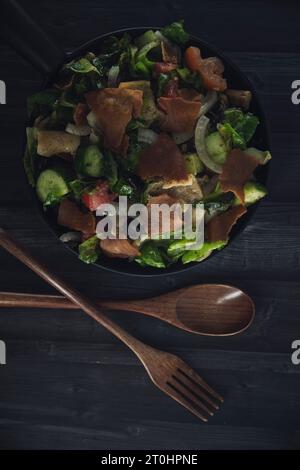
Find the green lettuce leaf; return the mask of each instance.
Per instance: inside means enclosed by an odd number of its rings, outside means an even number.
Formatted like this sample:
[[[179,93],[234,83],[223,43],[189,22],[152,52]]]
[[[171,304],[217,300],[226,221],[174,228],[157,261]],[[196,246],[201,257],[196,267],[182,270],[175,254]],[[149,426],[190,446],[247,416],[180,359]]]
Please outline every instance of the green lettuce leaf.
[[[215,242],[205,242],[202,247],[198,250],[191,250],[187,251],[183,254],[182,259],[183,264],[186,264],[194,261],[199,262],[209,257],[212,252],[213,251],[217,249],[218,250],[222,249],[227,243],[227,241],[219,241]]]
[[[155,61],[148,58],[148,56],[151,51],[159,46],[159,41],[157,40],[147,44],[144,46],[134,54],[133,60],[131,64],[131,71],[137,76],[145,78],[150,78],[151,74]]]
[[[130,45],[131,39],[130,34],[126,33],[120,38],[113,36],[109,36],[103,43],[100,53],[97,57],[96,61],[99,67],[100,63],[103,66],[108,67],[112,65],[116,65],[121,56],[125,52],[127,52]]]
[[[164,268],[168,265],[165,260],[161,249],[159,245],[153,241],[147,241],[142,244],[140,250],[141,254],[140,257],[134,259],[136,262],[143,266],[149,266],[159,268]]]
[[[67,70],[70,70],[75,73],[82,74],[87,74],[93,72],[97,74],[99,74],[99,70],[98,69],[91,61],[84,57],[78,60],[74,60],[70,63],[66,64],[64,68]]]
[[[200,91],[202,90],[202,82],[199,73],[191,71],[187,68],[178,68],[177,67],[176,72],[181,82],[181,87],[197,89],[195,90]]]
[[[240,109],[234,108],[229,108],[224,111],[224,118],[222,123],[218,125],[218,130],[226,142],[231,143],[232,146],[244,150],[246,149],[248,143],[252,138],[255,133],[257,127],[259,123],[259,119],[251,113],[244,114]]]
[[[79,259],[84,262],[89,264],[91,263],[95,263],[97,260],[100,254],[99,240],[97,236],[96,235],[86,240],[78,246],[79,255]]]
[[[243,150],[246,149],[246,143],[242,135],[241,135],[233,128],[231,124],[226,122],[226,123],[218,125],[218,130],[225,142],[228,147],[239,148]]]
[[[49,114],[53,110],[54,106],[60,95],[60,91],[53,89],[46,89],[30,96],[27,100],[27,104],[28,114],[29,118],[33,119],[39,116]]]
[[[188,42],[189,38],[189,34],[185,31],[184,26],[184,20],[180,20],[182,21],[174,22],[168,26],[164,27],[161,31],[164,36],[174,42],[181,46],[183,46]]]

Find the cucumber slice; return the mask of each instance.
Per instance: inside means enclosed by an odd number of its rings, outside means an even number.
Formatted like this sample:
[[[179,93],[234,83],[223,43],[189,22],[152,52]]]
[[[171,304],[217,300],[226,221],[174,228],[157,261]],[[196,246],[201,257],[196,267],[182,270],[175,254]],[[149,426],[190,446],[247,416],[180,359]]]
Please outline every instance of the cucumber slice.
[[[75,163],[75,167],[77,172],[82,175],[94,177],[98,177],[102,175],[103,171],[103,155],[98,146],[96,145],[91,145],[87,147],[79,149],[76,155],[74,163]]]
[[[197,153],[192,153],[184,155],[186,169],[188,173],[195,175],[196,175],[202,171],[203,171],[204,167],[204,166]]]
[[[225,161],[229,151],[230,150],[224,139],[222,137],[219,132],[216,131],[208,135],[205,139],[205,143],[207,151],[212,159],[217,163],[221,165],[223,165]]]
[[[253,147],[252,147],[245,149],[245,153],[246,153],[252,156],[258,160],[260,164],[264,165],[265,164],[272,158],[271,155],[272,154],[268,151],[262,151]]]
[[[255,182],[248,182],[244,185],[245,205],[247,206],[251,205],[255,203],[262,198],[267,195],[267,190],[262,184]],[[236,197],[235,198],[233,204],[235,206],[240,205],[241,203],[240,199]]]
[[[37,180],[36,185],[36,191],[39,198],[42,203],[44,203],[47,201],[54,201],[58,202],[61,198],[69,192],[69,188],[65,177],[59,169],[52,168],[54,169],[47,169],[41,172]]]

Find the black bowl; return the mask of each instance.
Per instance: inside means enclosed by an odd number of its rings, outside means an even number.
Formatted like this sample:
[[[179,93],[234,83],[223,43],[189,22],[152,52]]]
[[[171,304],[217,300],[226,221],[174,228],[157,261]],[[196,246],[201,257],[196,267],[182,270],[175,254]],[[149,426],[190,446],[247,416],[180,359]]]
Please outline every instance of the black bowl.
[[[221,52],[213,46],[194,36],[190,36],[190,40],[187,46],[192,45],[200,47],[203,57],[215,56],[221,59],[225,67],[224,75],[228,82],[229,88],[250,90],[252,93],[252,98],[250,110],[259,117],[260,122],[253,140],[252,145],[262,149],[270,149],[270,144],[268,128],[264,114],[256,92],[252,84],[244,73]],[[182,265],[180,261],[166,269],[161,269],[149,267],[143,267],[133,261],[114,258],[108,258],[103,256],[96,264],[98,267],[119,273],[124,273],[134,275],[145,275],[147,276],[168,275],[197,267],[199,268],[205,260],[199,263],[195,262],[186,265]],[[84,44],[72,52],[67,54],[66,60],[71,60],[89,51],[97,53],[104,39],[112,35],[119,36],[127,32],[133,37],[135,37],[150,29],[158,29],[160,28],[140,27],[114,31],[100,36]],[[247,212],[237,223],[231,232],[229,243],[241,233],[257,209],[259,202],[249,208]],[[34,199],[38,203],[39,211],[42,217],[58,237],[66,231],[56,223],[56,217],[50,212],[44,212],[34,191]],[[265,184],[267,179],[268,169],[268,165],[258,167],[255,173],[256,178],[260,183]],[[213,252],[209,259],[213,256],[222,256],[223,250]],[[64,244],[74,255],[79,256],[76,250]],[[44,84],[44,89],[50,85],[52,81],[46,80]]]

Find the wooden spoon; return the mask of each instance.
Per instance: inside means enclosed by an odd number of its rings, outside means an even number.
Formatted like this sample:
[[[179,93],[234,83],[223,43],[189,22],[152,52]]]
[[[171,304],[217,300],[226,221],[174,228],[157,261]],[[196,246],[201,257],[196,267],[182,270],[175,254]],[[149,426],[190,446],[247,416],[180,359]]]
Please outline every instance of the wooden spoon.
[[[253,302],[249,296],[236,287],[219,284],[203,284],[181,289],[149,299],[120,301],[102,300],[97,301],[99,307],[114,310],[130,311],[140,313],[160,319],[184,330],[202,335],[219,336],[233,335],[244,331],[253,321],[255,310]],[[0,292],[0,307],[58,308],[69,309],[80,308],[62,296],[13,293]]]

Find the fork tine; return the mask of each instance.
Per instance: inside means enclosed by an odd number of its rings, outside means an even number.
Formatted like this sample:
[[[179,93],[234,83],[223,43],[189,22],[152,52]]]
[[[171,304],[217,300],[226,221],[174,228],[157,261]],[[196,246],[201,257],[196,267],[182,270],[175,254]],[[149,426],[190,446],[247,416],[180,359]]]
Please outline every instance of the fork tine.
[[[224,402],[224,401],[223,397],[216,392],[198,375],[195,371],[185,364],[183,363],[184,364],[180,364],[180,365],[177,369],[180,374],[184,376],[197,386],[199,389],[203,389],[210,393],[214,398],[222,403]]]
[[[205,399],[196,394],[191,388],[186,386],[186,384],[177,377],[173,375],[172,377],[174,382],[168,382],[175,386],[178,390],[196,406],[203,409],[207,413],[211,416],[213,416],[215,411],[215,409],[213,410],[208,407],[205,403]]]
[[[187,409],[203,421],[206,422],[208,421],[208,417],[207,417],[195,408],[192,404],[188,402],[181,392],[179,392],[177,388],[172,384],[169,382],[165,382],[168,386],[168,390],[163,389],[163,392],[164,391],[176,401]]]
[[[181,384],[181,385],[186,391],[190,392],[191,396],[192,396],[194,401],[200,401],[200,403],[206,403],[206,405],[210,405],[213,409],[211,410],[207,408],[207,412],[211,414],[212,413],[219,409],[219,406],[204,392],[198,387],[196,387],[190,379],[186,379],[186,377],[182,374],[178,374],[172,376],[177,383]]]

